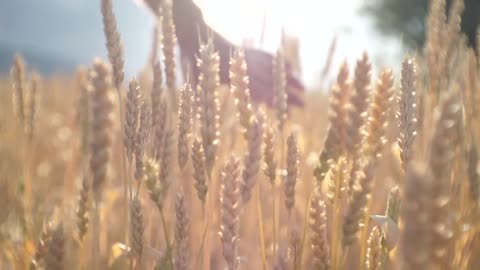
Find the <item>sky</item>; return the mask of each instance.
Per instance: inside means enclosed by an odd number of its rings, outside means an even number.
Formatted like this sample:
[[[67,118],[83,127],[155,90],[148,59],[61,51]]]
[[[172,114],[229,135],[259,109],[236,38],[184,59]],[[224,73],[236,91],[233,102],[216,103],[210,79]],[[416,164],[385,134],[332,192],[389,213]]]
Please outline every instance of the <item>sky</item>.
[[[308,0],[194,0],[202,9],[207,23],[220,33],[235,43],[240,44],[247,38],[254,40],[256,47],[272,52],[277,48],[283,27],[287,35],[297,37],[300,42],[300,54],[302,69],[302,77],[307,85],[315,84],[324,65],[332,39],[337,35],[337,47],[332,67],[334,71],[345,58],[352,65],[364,50],[368,51],[374,63],[378,65],[398,65],[402,53],[398,41],[385,39],[375,32],[368,18],[357,13],[362,0],[338,0],[330,1]],[[26,55],[27,61],[32,62],[32,67],[47,72],[57,72],[67,71],[79,64],[88,65],[95,56],[106,57],[99,4],[100,0],[16,0],[14,1],[0,1],[0,71],[10,64],[12,52],[7,57],[1,54],[15,51]],[[146,62],[150,49],[153,18],[150,12],[133,0],[113,0],[114,9],[125,50],[126,70],[128,74],[135,74]],[[264,17],[265,19],[265,38],[263,44],[259,43]]]

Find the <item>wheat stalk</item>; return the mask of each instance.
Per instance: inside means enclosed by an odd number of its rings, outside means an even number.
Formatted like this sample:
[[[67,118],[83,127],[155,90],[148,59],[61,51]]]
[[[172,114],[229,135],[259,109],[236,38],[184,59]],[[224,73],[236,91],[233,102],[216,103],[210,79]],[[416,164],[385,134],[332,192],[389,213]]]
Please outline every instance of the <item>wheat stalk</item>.
[[[100,60],[95,60],[92,70],[91,77],[91,114],[92,116],[91,127],[92,132],[91,143],[90,169],[92,177],[92,190],[94,195],[95,209],[92,227],[93,237],[92,254],[92,258],[93,267],[99,267],[98,255],[99,247],[100,219],[99,206],[102,199],[103,187],[107,180],[111,153],[112,133],[112,128],[113,124],[112,115],[114,105],[113,102],[113,94],[112,83],[110,75],[111,70],[109,66]]]
[[[469,190],[469,194],[472,201],[477,207],[480,203],[480,167],[478,153],[477,148],[473,144],[468,152],[468,166],[467,171],[468,169]]]
[[[233,157],[231,157],[226,163],[222,171],[222,182],[220,202],[221,215],[221,222],[219,235],[222,243],[223,251],[223,255],[229,270],[233,270],[238,269],[239,265],[238,258],[239,224],[240,204],[240,164],[238,160]]]
[[[432,236],[431,209],[432,211],[432,188],[433,180],[431,174],[426,166],[419,164],[412,164],[407,171],[405,182],[404,194],[402,195],[403,205],[401,211],[401,219],[403,223],[401,231],[399,247],[400,249],[400,263],[401,269],[417,270],[430,269],[430,247]]]
[[[368,202],[372,188],[373,182],[374,166],[373,162],[369,162],[369,160],[363,159],[360,164],[361,169],[356,172],[354,180],[355,183],[352,188],[352,192],[350,200],[348,201],[347,208],[342,229],[343,229],[343,235],[342,242],[345,247],[352,245],[357,239],[356,233],[361,229],[361,223],[366,214]]]
[[[347,106],[348,114],[348,120],[347,133],[348,135],[346,145],[349,159],[352,164],[352,170],[351,168],[349,189],[352,190],[357,172],[357,171],[361,170],[360,166],[362,146],[362,141],[365,135],[365,123],[367,119],[369,99],[371,90],[370,86],[371,76],[371,65],[367,54],[364,53],[361,59],[357,61],[355,69],[354,82],[354,91],[351,96],[349,103]]]
[[[45,270],[61,270],[66,269],[64,264],[65,258],[65,241],[64,232],[62,224],[58,224],[54,231],[52,233],[51,239],[48,245],[48,251],[45,257]]]
[[[353,180],[352,194],[347,207],[347,212],[343,227],[343,244],[346,246],[351,245],[356,239],[355,235],[358,231],[368,209],[367,208],[373,183],[374,170],[378,159],[381,155],[385,141],[385,135],[388,118],[388,113],[393,94],[392,90],[393,80],[392,74],[389,70],[382,73],[377,83],[377,89],[370,108],[363,153],[365,154],[364,158],[356,162],[360,169],[356,170]]]

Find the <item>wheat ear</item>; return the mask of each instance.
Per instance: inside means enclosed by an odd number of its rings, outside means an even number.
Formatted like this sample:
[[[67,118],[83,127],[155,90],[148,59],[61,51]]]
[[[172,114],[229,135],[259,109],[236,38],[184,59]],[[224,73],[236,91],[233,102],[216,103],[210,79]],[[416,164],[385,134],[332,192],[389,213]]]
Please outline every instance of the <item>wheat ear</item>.
[[[50,241],[51,241],[52,233],[52,224],[48,221],[43,224],[43,225],[41,233],[35,249],[35,253],[30,264],[30,270],[41,269],[44,267],[45,263],[45,258],[48,253]]]
[[[124,145],[126,149],[127,158],[129,162],[132,162],[135,150],[135,144],[139,123],[140,109],[142,97],[139,83],[136,79],[132,79],[129,84],[129,88],[127,93],[126,104],[125,116],[124,137]]]
[[[205,205],[208,188],[206,179],[205,158],[203,147],[201,142],[198,138],[194,140],[192,147],[192,157],[193,173],[193,177],[195,181],[194,185],[197,191],[198,197]]]
[[[88,177],[84,176],[82,181],[82,185],[79,196],[77,209],[76,213],[77,215],[77,219],[78,235],[80,240],[83,240],[88,230],[89,220],[89,193],[90,189],[88,181]]]
[[[285,206],[290,214],[295,205],[295,188],[297,181],[298,176],[299,156],[299,152],[296,138],[292,133],[287,140],[287,174],[285,184]]]
[[[235,104],[237,108],[237,113],[239,121],[243,129],[243,133],[247,141],[248,139],[248,133],[252,124],[254,117],[253,111],[250,99],[249,81],[247,71],[247,65],[245,59],[245,52],[241,49],[236,49],[233,54],[230,60],[230,70],[229,74],[231,83],[230,82],[230,87],[233,94],[235,98]]]
[[[122,83],[124,79],[124,74],[123,69],[124,65],[123,54],[123,49],[120,38],[120,35],[117,29],[117,25],[112,6],[112,0],[101,0],[101,10],[103,21],[104,28],[104,32],[106,39],[106,45],[108,52],[109,59],[113,69],[113,80],[115,88],[119,91]]]
[[[62,224],[58,224],[54,231],[52,232],[52,236],[50,241],[48,245],[48,251],[45,258],[45,269],[50,270],[62,270],[67,268],[64,266],[65,254],[65,239],[64,232]]]
[[[450,215],[448,214],[450,202],[450,179],[451,165],[454,158],[454,149],[459,137],[458,128],[461,118],[462,108],[460,105],[459,95],[457,91],[452,91],[443,97],[440,104],[436,109],[436,122],[430,147],[430,151],[429,162],[435,181],[432,186],[433,197],[432,220],[433,229],[431,254],[433,263],[436,269],[443,269],[448,266],[449,260],[449,250],[453,235],[453,225]]]
[[[356,163],[358,167],[354,172],[353,185],[351,191],[352,193],[348,205],[343,227],[343,244],[347,246],[353,243],[356,239],[355,235],[359,230],[365,216],[373,185],[374,170],[378,159],[381,155],[385,141],[385,136],[388,118],[388,114],[393,93],[392,91],[393,79],[391,71],[386,71],[381,74],[377,84],[377,89],[370,108],[368,121],[366,129],[367,133],[365,138],[364,151],[365,156]]]
[[[185,168],[188,161],[189,153],[189,139],[191,134],[192,124],[192,115],[193,91],[190,84],[185,84],[180,91],[180,100],[178,116],[178,138],[177,142],[178,150],[178,164],[181,169]]]
[[[285,63],[284,53],[283,53],[282,49],[279,49],[276,54],[273,60],[273,79],[274,101],[274,107],[276,110],[277,117],[279,130],[282,131],[287,119],[288,110],[287,103],[287,91]]]
[[[101,190],[107,178],[108,166],[111,154],[112,134],[113,121],[112,114],[114,105],[113,100],[113,92],[110,71],[110,67],[101,60],[95,60],[91,76],[91,113],[92,117],[91,126],[92,130],[91,147],[91,155],[90,164],[92,176],[92,189],[95,195],[95,200],[99,201],[101,197]]]
[[[312,248],[313,262],[313,268],[320,270],[326,270],[330,269],[330,253],[326,231],[327,231],[326,226],[327,226],[326,215],[325,203],[320,197],[320,192],[316,192],[312,199],[310,207],[309,220],[310,227],[311,231],[311,236],[310,236]]]
[[[40,75],[36,73],[33,73],[30,80],[30,83],[26,97],[25,111],[24,114],[25,119],[24,124],[24,129],[25,135],[28,141],[31,141],[34,135],[35,129],[36,118],[38,103],[38,99],[39,91],[38,91],[40,80]]]
[[[221,215],[221,222],[219,235],[222,243],[223,251],[223,255],[229,270],[234,270],[238,269],[238,252],[239,230],[240,198],[240,164],[238,160],[233,157],[231,157],[227,162],[224,167],[221,174],[222,182],[220,202]]]
[[[398,139],[398,143],[400,148],[400,154],[404,171],[406,170],[408,164],[412,158],[413,153],[412,152],[413,143],[417,134],[417,109],[416,71],[414,59],[407,59],[404,60],[402,67],[401,90],[398,101],[399,105],[399,110],[396,117],[399,119],[399,124],[400,134]]]
[[[391,70],[386,70],[381,73],[377,82],[376,91],[371,104],[368,114],[368,118],[366,128],[366,132],[365,140],[363,144],[363,150],[364,154],[372,158],[377,159],[381,156],[385,142],[386,144],[386,134],[392,100],[394,92],[393,91],[393,75]]]
[[[264,173],[268,178],[271,184],[273,185],[275,184],[276,176],[277,162],[275,158],[275,138],[274,131],[271,125],[267,124],[265,125],[264,140],[264,156],[263,154],[265,164],[263,169]]]
[[[244,158],[244,169],[242,175],[242,182],[241,189],[243,204],[249,201],[251,197],[251,193],[256,182],[258,171],[259,173],[262,156],[263,130],[263,121],[257,117],[256,117],[251,127],[248,131],[247,138],[248,147],[248,151]]]
[[[137,260],[137,264],[141,265],[142,263],[141,259],[142,257],[144,242],[143,238],[144,228],[143,215],[142,206],[139,197],[138,191],[134,194],[130,208],[131,208],[130,213],[130,224],[131,222],[130,230],[131,248],[132,254]]]
[[[187,212],[185,198],[183,190],[181,188],[177,193],[175,204],[176,221],[175,232],[176,247],[175,266],[175,270],[185,270],[189,269],[189,251],[188,247],[190,224],[190,220],[189,216]]]
[[[162,44],[165,67],[166,84],[169,91],[171,105],[173,106],[177,105],[176,78],[175,49],[177,41],[175,33],[175,27],[173,19],[172,1],[168,0],[162,0],[160,12],[162,17]]]
[[[207,172],[207,176],[210,176],[216,159],[216,155],[219,142],[219,108],[217,88],[219,85],[219,56],[217,52],[215,52],[213,40],[210,40],[201,45],[199,51],[199,57],[197,60],[197,65],[200,71],[198,86],[199,111],[198,116],[200,123],[200,130],[203,146],[205,153],[205,163]]]
[[[386,252],[384,249],[382,242],[384,241],[384,237],[383,233],[379,227],[375,226],[372,230],[369,237],[367,243],[366,262],[366,270],[380,270],[384,268],[386,261]]]
[[[150,199],[154,202],[159,210],[163,208],[163,206],[166,194],[166,187],[162,185],[159,179],[159,171],[160,171],[158,162],[154,159],[149,159],[144,162],[143,170],[143,174],[145,181],[146,186],[149,192]]]
[[[24,107],[25,103],[24,99],[25,85],[25,65],[24,61],[22,57],[17,54],[14,59],[14,63],[11,72],[12,84],[12,88],[14,89],[12,102],[13,101],[14,110],[21,123],[23,123],[25,117],[24,114]]]
[[[345,61],[341,67],[337,77],[336,85],[333,87],[329,103],[329,127],[322,151],[319,156],[319,163],[315,169],[315,175],[318,182],[322,182],[329,168],[329,161],[333,160],[336,161],[340,155],[345,154],[348,132],[347,134],[348,118],[348,100],[350,96],[351,88],[351,83],[348,78],[349,76],[349,71],[348,66]]]
[[[369,102],[369,98],[371,90],[370,84],[371,82],[371,64],[368,55],[364,53],[361,59],[357,61],[355,69],[354,82],[354,91],[350,99],[348,119],[349,121],[347,131],[348,136],[347,139],[347,149],[352,156],[358,155],[358,151],[360,150],[363,136],[362,130],[367,118],[367,111]]]
[[[357,172],[357,171],[361,170],[360,165],[362,152],[362,142],[365,136],[365,127],[368,111],[369,98],[371,90],[370,84],[371,80],[371,64],[367,54],[364,53],[361,59],[357,61],[355,69],[354,82],[354,91],[351,96],[348,106],[348,111],[347,144],[346,142],[349,159],[352,164],[350,176],[350,190],[352,190]]]
[[[140,114],[139,125],[136,137],[135,138],[134,157],[135,155],[135,180],[140,181],[143,177],[143,171],[144,157],[147,144],[149,140],[150,131],[151,127],[151,112],[146,102],[141,105]]]

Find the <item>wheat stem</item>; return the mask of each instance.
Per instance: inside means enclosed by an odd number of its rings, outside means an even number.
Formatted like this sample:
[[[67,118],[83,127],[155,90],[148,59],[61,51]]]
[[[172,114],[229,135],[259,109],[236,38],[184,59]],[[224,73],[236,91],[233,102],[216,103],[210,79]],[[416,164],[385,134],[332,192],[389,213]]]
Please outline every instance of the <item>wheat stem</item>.
[[[258,220],[259,232],[260,238],[261,252],[262,264],[263,270],[267,270],[267,263],[266,254],[264,225],[263,218],[261,201],[260,200],[260,186],[257,187],[256,196],[256,204]]]

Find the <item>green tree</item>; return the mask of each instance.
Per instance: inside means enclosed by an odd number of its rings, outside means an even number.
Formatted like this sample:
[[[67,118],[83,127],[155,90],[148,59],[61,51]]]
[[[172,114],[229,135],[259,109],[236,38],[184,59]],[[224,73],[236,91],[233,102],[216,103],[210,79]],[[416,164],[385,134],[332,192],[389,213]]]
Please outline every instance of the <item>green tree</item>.
[[[362,10],[373,18],[376,28],[382,33],[386,35],[398,36],[400,35],[405,45],[414,48],[421,48],[425,40],[425,35],[426,19],[429,8],[429,4],[430,0],[366,0]],[[467,35],[470,45],[475,46],[476,30],[480,23],[480,0],[465,0],[465,9],[462,15],[462,31]],[[454,0],[447,0],[447,13],[450,6]]]

